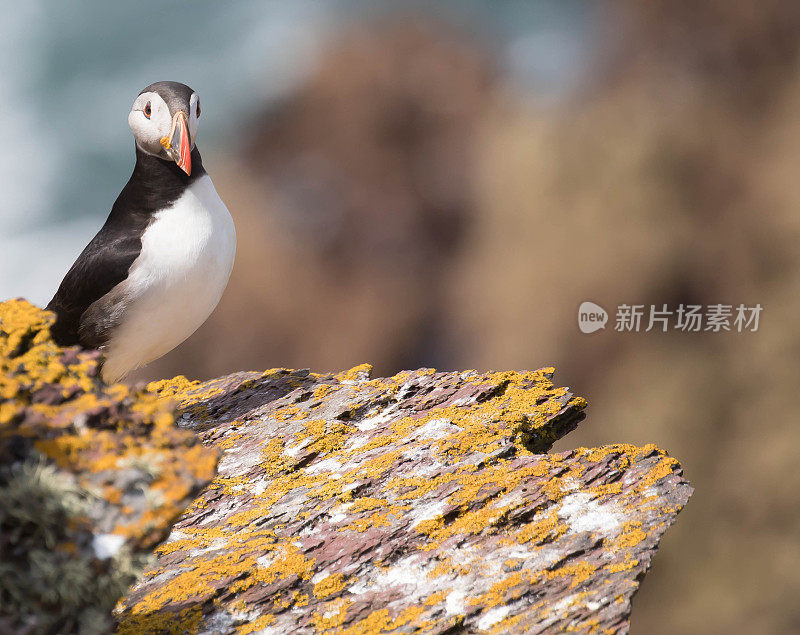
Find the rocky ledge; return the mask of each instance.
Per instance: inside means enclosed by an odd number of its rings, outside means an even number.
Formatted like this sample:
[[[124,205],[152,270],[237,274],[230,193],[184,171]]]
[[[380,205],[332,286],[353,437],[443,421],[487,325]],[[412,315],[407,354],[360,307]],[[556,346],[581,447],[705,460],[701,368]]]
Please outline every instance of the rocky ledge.
[[[279,369],[236,374],[199,384],[181,377],[152,384],[144,392],[100,385],[94,377],[95,359],[88,353],[55,350],[47,335],[48,316],[25,304],[0,304],[0,339],[4,348],[0,441],[4,452],[16,452],[12,465],[24,465],[34,454],[53,478],[92,493],[104,514],[77,510],[81,540],[64,528],[58,544],[78,544],[93,563],[109,563],[107,545],[146,550],[163,537],[162,531],[178,514],[178,507],[192,500],[138,580],[114,609],[118,633],[513,632],[626,632],[633,597],[662,536],[692,493],[678,462],[654,446],[617,445],[547,454],[553,443],[582,420],[586,401],[552,384],[553,368],[521,373],[406,371],[390,378],[372,379],[367,364],[336,375]],[[5,467],[0,477],[0,556],[15,544],[10,570],[25,567],[34,549],[54,551],[49,544],[9,539],[5,519],[11,469]],[[11,585],[4,582],[1,618],[10,624],[53,609],[47,602],[6,604]],[[43,356],[30,347],[41,346],[58,371],[33,379],[20,356]],[[89,369],[78,388],[62,377],[78,363]],[[132,468],[151,475],[132,488],[119,482]],[[222,454],[215,479],[195,498],[192,493],[210,478],[217,452]],[[114,599],[119,584],[94,605],[95,617]],[[131,457],[159,456],[149,471]],[[73,546],[53,566],[79,559]]]

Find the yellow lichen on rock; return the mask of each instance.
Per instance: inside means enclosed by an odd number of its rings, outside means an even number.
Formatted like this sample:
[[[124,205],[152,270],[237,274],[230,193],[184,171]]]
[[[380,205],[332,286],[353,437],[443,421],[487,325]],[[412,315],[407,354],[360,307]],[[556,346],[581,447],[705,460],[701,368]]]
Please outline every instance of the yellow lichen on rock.
[[[395,630],[475,629],[480,615],[488,630],[520,622],[510,611],[535,611],[532,618],[594,628],[591,609],[609,581],[630,595],[648,564],[652,541],[637,541],[634,529],[661,535],[665,521],[643,520],[641,528],[625,524],[646,514],[670,519],[687,495],[676,462],[654,447],[618,446],[550,455],[542,453],[579,421],[586,402],[552,383],[552,371],[439,373],[431,369],[398,373],[394,377],[371,379],[363,365],[336,375],[277,369],[264,373],[239,373],[198,385],[181,378],[152,385],[162,398],[177,400],[183,410],[182,425],[200,430],[204,441],[227,452],[219,475],[176,526],[173,538],[159,549],[159,562],[120,607],[121,630],[132,633],[148,615],[174,615],[185,603],[203,607],[202,628],[224,623],[237,632],[252,632],[255,624],[286,632],[380,633]],[[531,598],[545,592],[564,610],[552,612]]]
[[[345,575],[338,573],[325,577],[314,585],[313,592],[315,596],[321,599],[325,599],[339,592],[344,589],[346,580]]]
[[[16,546],[7,554],[0,547],[0,558],[13,574],[17,569],[27,572],[14,583],[16,587],[8,597],[3,586],[15,576],[6,574],[0,582],[0,619],[14,611],[14,618],[67,633],[88,620],[105,631],[115,598],[130,584],[152,548],[167,535],[170,527],[196,494],[215,474],[219,451],[201,446],[193,433],[175,427],[173,409],[147,391],[122,385],[107,385],[99,379],[99,353],[57,346],[49,332],[55,316],[20,299],[0,303],[0,516],[3,520],[2,530]],[[60,606],[66,615],[44,610],[43,606]],[[44,578],[55,581],[47,590],[38,586]],[[22,489],[30,495],[14,499]],[[40,593],[46,593],[48,599],[42,604]]]

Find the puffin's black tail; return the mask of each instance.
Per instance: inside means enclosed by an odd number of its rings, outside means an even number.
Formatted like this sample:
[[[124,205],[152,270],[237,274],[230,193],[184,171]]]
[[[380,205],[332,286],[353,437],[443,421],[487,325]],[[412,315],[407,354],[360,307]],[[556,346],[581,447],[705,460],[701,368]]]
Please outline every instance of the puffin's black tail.
[[[51,334],[55,342],[61,346],[70,346],[80,344],[78,330],[80,314],[73,311],[69,311],[59,300],[59,295],[58,294],[45,306],[46,310],[56,313],[56,320],[51,329]]]

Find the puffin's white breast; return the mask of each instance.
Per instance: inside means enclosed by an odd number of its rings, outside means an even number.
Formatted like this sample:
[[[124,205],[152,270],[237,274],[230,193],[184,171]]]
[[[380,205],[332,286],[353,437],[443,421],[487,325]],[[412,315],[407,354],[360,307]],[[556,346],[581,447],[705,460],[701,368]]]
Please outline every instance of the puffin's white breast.
[[[226,286],[234,263],[236,240],[233,219],[217,193],[209,176],[204,175],[190,185],[180,198],[170,207],[158,212],[143,234],[141,254],[134,262],[125,281],[126,308],[119,326],[106,347],[103,376],[106,381],[116,381],[130,371],[167,353],[191,335],[208,317],[216,306]]]

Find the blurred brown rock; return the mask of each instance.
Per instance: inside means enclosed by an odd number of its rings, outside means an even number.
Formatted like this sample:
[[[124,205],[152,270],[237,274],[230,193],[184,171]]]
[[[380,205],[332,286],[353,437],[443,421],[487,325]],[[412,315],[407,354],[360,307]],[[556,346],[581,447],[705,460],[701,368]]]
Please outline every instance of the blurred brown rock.
[[[345,33],[324,52],[319,69],[298,92],[247,125],[240,171],[215,177],[218,188],[236,218],[238,241],[237,263],[223,302],[206,327],[181,349],[181,354],[148,369],[147,377],[167,376],[190,368],[197,377],[248,367],[288,365],[333,369],[369,358],[382,373],[444,359],[450,345],[449,330],[441,318],[449,266],[475,216],[474,167],[477,128],[486,106],[491,76],[485,57],[474,43],[440,25],[414,20],[382,24]]]
[[[797,402],[800,296],[800,180],[800,4],[784,2],[608,2],[605,46],[611,54],[591,93],[557,112],[544,112],[505,102],[493,112],[480,170],[484,187],[471,246],[455,269],[460,277],[451,319],[462,328],[459,365],[522,365],[533,356],[557,363],[569,383],[587,386],[593,425],[580,428],[566,446],[598,444],[621,439],[653,440],[680,455],[703,503],[690,509],[638,598],[634,626],[647,633],[794,633],[800,624],[800,554],[795,543],[800,520],[800,472],[794,467],[799,443]],[[613,333],[614,310],[622,303],[712,305],[720,302],[765,307],[758,333]],[[608,329],[597,335],[581,335],[574,320],[579,303],[591,299],[612,313]]]

